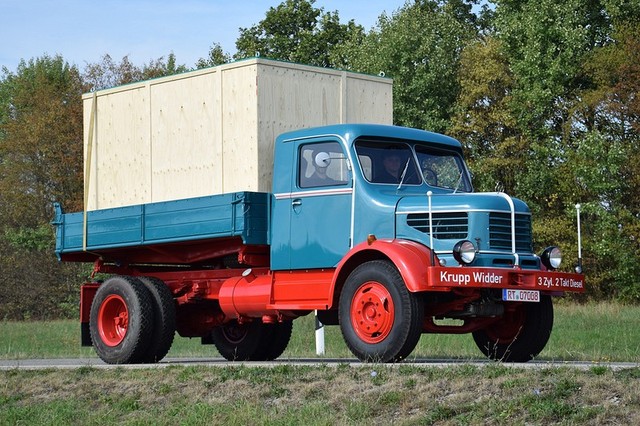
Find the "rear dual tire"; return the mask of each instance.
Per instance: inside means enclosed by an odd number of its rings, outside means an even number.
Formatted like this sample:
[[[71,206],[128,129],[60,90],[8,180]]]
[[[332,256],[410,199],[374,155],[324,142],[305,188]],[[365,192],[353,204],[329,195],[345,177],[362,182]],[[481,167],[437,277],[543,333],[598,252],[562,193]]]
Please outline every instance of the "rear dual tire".
[[[129,276],[113,276],[106,280],[98,289],[92,303],[90,314],[90,331],[94,348],[99,357],[108,364],[123,364],[156,362],[163,358],[170,349],[175,331],[175,308],[171,293],[163,282],[155,278],[144,277],[140,279]]]
[[[257,320],[241,324],[235,320],[214,328],[211,334],[212,339],[219,353],[226,359],[230,361],[269,361],[278,358],[284,351],[288,345],[292,332],[292,321],[290,320],[270,324],[261,322]]]

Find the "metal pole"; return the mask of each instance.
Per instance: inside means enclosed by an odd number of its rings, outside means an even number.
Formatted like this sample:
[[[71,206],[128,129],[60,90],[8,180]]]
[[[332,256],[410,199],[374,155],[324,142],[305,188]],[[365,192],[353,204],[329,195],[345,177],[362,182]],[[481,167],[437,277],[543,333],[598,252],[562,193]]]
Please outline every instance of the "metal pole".
[[[576,204],[577,220],[578,242],[578,265],[576,269],[577,273],[582,273],[582,257],[581,250],[582,252],[581,243],[581,220],[580,216],[581,204]]]
[[[315,312],[315,335],[316,351],[316,355],[324,355],[325,353],[324,325],[319,321],[317,314],[317,309]]]
[[[432,195],[433,195],[432,191],[427,191],[428,201],[429,224],[430,243],[431,259],[431,266],[435,266],[435,250],[433,242],[433,235],[432,212]]]

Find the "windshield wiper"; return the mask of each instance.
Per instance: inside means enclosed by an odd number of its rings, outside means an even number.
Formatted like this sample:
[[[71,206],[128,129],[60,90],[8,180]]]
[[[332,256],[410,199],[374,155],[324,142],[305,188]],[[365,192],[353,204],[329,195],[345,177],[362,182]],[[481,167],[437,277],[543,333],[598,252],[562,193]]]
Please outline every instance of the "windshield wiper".
[[[397,189],[398,190],[400,189],[404,181],[408,168],[411,158],[408,158],[401,175],[401,179]]]
[[[460,173],[457,183],[454,189],[453,194],[455,194],[459,188],[462,181],[462,177],[463,177],[464,170],[463,169]]]

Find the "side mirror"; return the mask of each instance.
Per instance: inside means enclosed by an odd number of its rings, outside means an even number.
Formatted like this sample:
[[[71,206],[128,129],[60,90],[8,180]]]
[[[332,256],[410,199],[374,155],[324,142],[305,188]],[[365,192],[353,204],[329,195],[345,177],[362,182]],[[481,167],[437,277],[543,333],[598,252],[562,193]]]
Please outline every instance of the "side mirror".
[[[315,153],[314,161],[316,166],[319,167],[324,168],[328,167],[331,162],[331,160],[330,155],[326,152],[320,152],[316,154]]]

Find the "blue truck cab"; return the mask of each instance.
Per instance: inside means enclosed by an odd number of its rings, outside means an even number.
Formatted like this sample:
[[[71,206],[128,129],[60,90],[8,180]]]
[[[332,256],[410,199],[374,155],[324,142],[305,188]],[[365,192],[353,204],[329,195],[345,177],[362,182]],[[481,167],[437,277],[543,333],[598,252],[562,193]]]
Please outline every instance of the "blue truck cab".
[[[540,268],[539,257],[533,253],[530,212],[525,203],[502,193],[474,193],[469,172],[464,161],[461,145],[457,140],[437,133],[393,126],[347,124],[291,132],[279,136],[276,143],[273,190],[273,208],[271,266],[273,270],[335,267],[355,245],[373,235],[378,239],[399,239],[413,241],[433,249],[441,265],[457,265],[452,249],[461,240],[472,241],[475,251],[474,266]],[[515,229],[515,240],[512,245],[512,234]],[[324,178],[317,178],[319,170]]]

